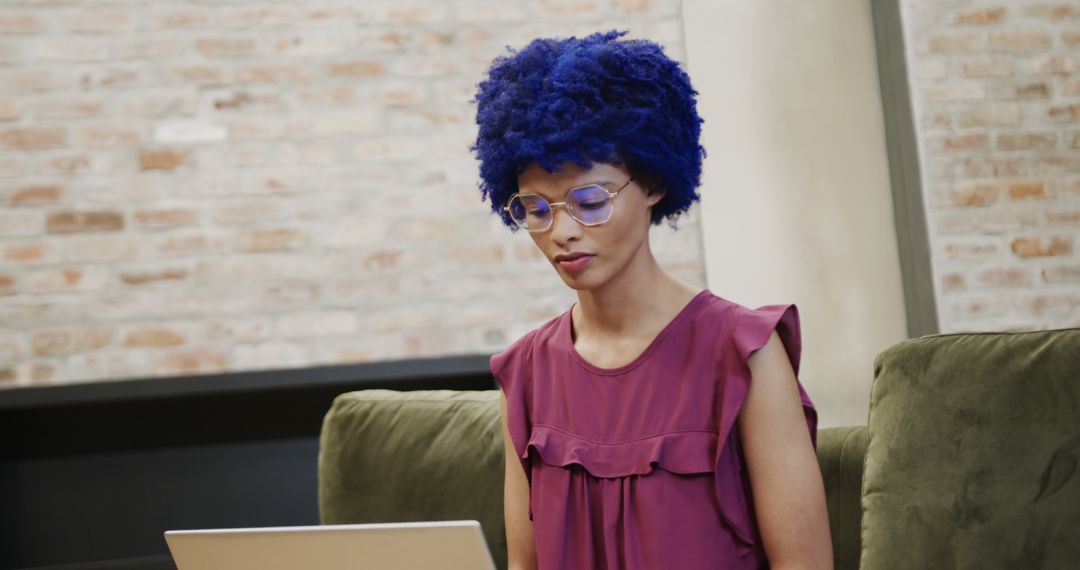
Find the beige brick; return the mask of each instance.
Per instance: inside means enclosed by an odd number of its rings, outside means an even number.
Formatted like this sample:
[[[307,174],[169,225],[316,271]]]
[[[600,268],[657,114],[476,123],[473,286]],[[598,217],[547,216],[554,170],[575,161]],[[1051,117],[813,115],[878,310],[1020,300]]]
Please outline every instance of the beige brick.
[[[964,275],[961,273],[950,272],[943,275],[941,280],[942,284],[942,290],[948,292],[963,291],[967,289]]]
[[[182,164],[188,162],[188,153],[180,150],[166,149],[157,149],[155,150],[140,150],[138,154],[138,164],[140,171],[171,171]]]
[[[1015,200],[1045,199],[1050,197],[1050,192],[1044,182],[1037,181],[1033,182],[1013,182],[1008,185],[1008,192],[1010,199]]]
[[[1025,73],[1033,75],[1044,75],[1048,74],[1067,75],[1080,70],[1080,58],[1070,56],[1058,53],[1051,53],[1033,57],[1024,62],[1021,70]]]
[[[44,233],[45,225],[45,215],[43,211],[32,210],[0,209],[0,236],[6,237],[21,236],[30,236]]]
[[[991,269],[981,271],[976,274],[976,281],[979,285],[987,287],[999,287],[1003,288],[1014,287],[1026,287],[1032,285],[1033,282],[1031,270],[1021,267],[996,267]]]
[[[294,368],[302,367],[310,364],[310,359],[303,345],[295,343],[274,340],[251,345],[239,345],[233,351],[233,364],[239,369]]]
[[[105,101],[99,97],[76,97],[68,96],[63,98],[53,98],[36,101],[32,106],[34,117],[38,119],[66,119],[90,117],[97,117],[103,115],[105,107]]]
[[[1065,292],[1063,293],[1044,293],[1025,298],[1023,308],[1037,315],[1058,315],[1067,314],[1072,311],[1080,305],[1080,295],[1073,292]]]
[[[0,11],[0,33],[7,34],[35,34],[47,31],[47,24],[42,14],[38,14],[31,10],[5,10]]]
[[[1080,47],[1080,30],[1071,31],[1067,30],[1062,32],[1061,37],[1063,43],[1066,46],[1073,49]]]
[[[121,10],[117,10],[97,8],[92,10],[85,10],[70,15],[64,18],[67,31],[82,33],[110,33],[130,31],[134,29],[133,21],[129,12]]]
[[[994,79],[988,88],[989,98],[1000,100],[1031,99],[1045,99],[1051,97],[1052,89],[1046,81],[1035,81],[1023,79],[1003,79]]]
[[[1075,226],[1080,227],[1080,209],[1069,209],[1064,208],[1060,209],[1053,209],[1045,211],[1045,221],[1047,225],[1056,226]]]
[[[80,36],[68,34],[63,36],[56,36],[50,35],[39,37],[33,45],[33,57],[36,61],[57,64],[71,62],[106,62],[110,54],[110,42],[108,36]]]
[[[70,76],[51,69],[0,69],[0,93],[7,95],[18,95],[31,94],[64,88],[70,86]]]
[[[7,204],[14,207],[21,206],[33,206],[50,205],[58,203],[63,193],[63,188],[57,184],[28,184],[30,185],[21,186],[14,188],[8,197]]]
[[[186,268],[180,267],[169,268],[138,270],[124,270],[119,273],[120,281],[126,285],[140,286],[167,283],[172,283],[187,280],[190,274]]]
[[[229,7],[219,10],[219,21],[222,27],[246,30],[253,28],[269,28],[289,26],[295,23],[298,17],[298,11],[296,7],[287,5],[260,5]]]
[[[452,57],[421,56],[403,55],[395,59],[394,65],[390,68],[395,75],[406,78],[426,78],[449,77],[461,72],[459,61]]]
[[[144,227],[164,228],[194,225],[198,220],[198,211],[190,208],[160,208],[158,209],[142,209],[134,211],[134,219],[137,224]]]
[[[1050,21],[1058,21],[1080,17],[1080,9],[1074,3],[1066,2],[1058,3],[1040,3],[1025,7],[1024,14],[1029,17],[1044,19]]]
[[[26,173],[27,169],[27,162],[22,157],[8,156],[0,155],[0,179],[20,177]]]
[[[179,346],[187,343],[187,338],[182,332],[166,328],[156,327],[148,327],[129,331],[124,335],[123,342],[123,346],[127,348],[159,348]]]
[[[344,61],[327,63],[323,65],[323,71],[331,78],[343,77],[348,78],[364,78],[381,76],[385,74],[385,69],[381,63],[376,60],[353,60],[349,61]]]
[[[54,234],[65,233],[93,232],[104,231],[121,231],[124,227],[124,220],[122,212],[108,211],[85,211],[81,212],[67,211],[51,212],[47,218],[47,231]]]
[[[236,247],[238,251],[251,252],[272,252],[299,251],[308,249],[312,242],[310,234],[305,231],[289,228],[277,228],[273,229],[258,229],[240,233],[237,238]]]
[[[926,48],[930,53],[939,54],[970,53],[977,51],[980,44],[978,35],[973,33],[939,33],[928,38],[926,44]]]
[[[72,138],[74,144],[79,146],[100,148],[130,146],[143,142],[145,137],[141,128],[118,124],[105,124],[76,127],[73,131]]]
[[[20,118],[22,114],[22,107],[18,101],[11,99],[0,99],[0,121],[14,121]]]
[[[969,152],[986,150],[989,145],[989,136],[984,133],[974,133],[974,134],[934,137],[928,141],[928,148],[933,151],[938,152]]]
[[[1010,126],[1019,124],[1021,116],[1020,107],[1014,102],[993,102],[972,105],[969,109],[957,112],[957,125],[962,128],[979,127]]]
[[[1040,150],[1051,149],[1057,146],[1057,132],[1002,132],[997,136],[996,145],[999,150],[1007,151],[1024,150]]]
[[[943,259],[949,262],[967,263],[972,262],[984,262],[992,260],[999,256],[1001,250],[997,238],[969,238],[961,240],[946,240],[942,249],[944,254]]]
[[[143,68],[128,64],[98,65],[78,75],[78,84],[83,90],[112,89],[120,89],[136,87],[144,80],[146,72]]]
[[[11,263],[45,263],[58,261],[59,257],[55,249],[47,244],[41,243],[27,243],[23,244],[11,244],[3,246],[2,250],[3,252],[2,258],[4,262]]]
[[[1015,53],[1025,53],[1045,51],[1050,49],[1053,44],[1052,36],[1045,31],[1037,30],[1010,29],[990,32],[989,37],[989,45],[992,50]]]
[[[212,341],[235,341],[239,342],[266,339],[274,334],[273,322],[269,316],[249,316],[223,319],[210,317],[204,321],[206,337]]]
[[[288,209],[284,202],[275,201],[265,198],[247,200],[230,200],[217,207],[212,217],[216,223],[225,225],[242,224],[280,219]]]
[[[263,288],[259,301],[271,305],[309,306],[317,305],[322,296],[322,287],[318,282],[292,280],[281,283],[273,283]]]
[[[0,130],[0,148],[11,150],[38,150],[56,148],[66,144],[67,136],[66,130],[61,127],[18,127]]]
[[[155,35],[130,35],[122,36],[113,40],[111,46],[111,58],[123,60],[152,60],[166,62],[182,60],[190,57],[191,49],[191,43],[187,37],[179,35],[153,34]]]
[[[955,318],[965,319],[972,318],[983,318],[997,316],[1001,316],[1007,313],[1009,308],[1007,303],[1002,298],[984,297],[977,297],[959,301],[949,304],[949,312]]]
[[[265,83],[280,84],[301,83],[309,81],[310,75],[308,67],[297,63],[281,62],[277,63],[265,63],[251,64],[238,67],[236,73],[237,80],[241,83]]]
[[[923,90],[923,97],[928,101],[941,102],[984,99],[986,93],[982,83],[968,80],[962,81],[953,80],[949,81],[940,81],[929,83]]]
[[[959,76],[971,78],[1012,76],[1015,71],[1014,60],[1010,57],[981,54],[983,55],[975,55],[959,60],[956,65]]]
[[[458,21],[473,23],[478,22],[500,22],[504,23],[525,21],[529,17],[522,4],[505,2],[497,0],[460,0],[454,3],[454,13]]]
[[[75,152],[53,157],[44,162],[44,172],[50,174],[61,174],[65,175],[94,172],[95,168],[95,161],[94,156],[84,152]]]
[[[540,0],[532,5],[536,14],[543,17],[560,18],[593,17],[600,15],[604,12],[602,5],[598,2],[594,0]]]
[[[1001,5],[1000,7],[968,9],[959,11],[953,14],[953,23],[959,25],[988,25],[999,24],[1004,20],[1006,11]]]
[[[33,355],[41,357],[61,356],[96,350],[106,346],[111,342],[112,334],[108,329],[67,329],[63,330],[51,330],[38,332],[31,335],[31,344]]]
[[[130,260],[136,257],[139,251],[140,240],[134,236],[121,233],[89,235],[71,236],[63,240],[65,256],[68,261],[80,262]]]
[[[437,307],[414,304],[378,310],[367,315],[368,329],[373,332],[379,333],[396,332],[404,330],[430,328],[438,326],[441,312]]]
[[[178,8],[169,6],[164,9],[151,14],[146,19],[148,27],[152,29],[182,29],[205,28],[211,23],[209,10],[194,8]]]
[[[1022,258],[1060,256],[1070,255],[1073,251],[1071,237],[1062,235],[1041,236],[1043,237],[1025,236],[1014,238],[1011,243],[1011,249],[1014,254]]]
[[[1046,116],[1057,123],[1072,122],[1080,121],[1080,104],[1068,104],[1064,105],[1052,105],[1047,107]]]
[[[166,67],[163,72],[171,83],[190,84],[197,86],[213,86],[229,84],[232,80],[232,72],[225,65],[203,64],[179,64]]]
[[[206,37],[198,39],[194,42],[194,46],[195,50],[203,55],[210,57],[232,58],[239,56],[248,55],[256,51],[257,43],[254,38],[240,36],[230,37],[223,36],[219,37]]]
[[[1073,152],[1065,152],[1061,153],[1041,153],[1033,156],[1030,162],[1032,171],[1044,173],[1069,172],[1080,171],[1080,154]]]
[[[93,291],[102,289],[107,284],[108,272],[106,268],[95,266],[83,266],[79,267],[64,267],[31,272],[25,280],[24,287],[27,292],[38,293],[69,292]]]
[[[992,204],[996,202],[1000,199],[1001,191],[999,186],[994,183],[983,182],[972,184],[965,184],[954,186],[950,189],[951,205],[963,207],[980,206],[984,206]]]
[[[163,256],[187,256],[223,253],[229,250],[231,239],[225,234],[214,232],[186,233],[171,232],[164,235],[153,237],[152,242],[152,250]]]
[[[335,336],[353,334],[359,331],[359,319],[354,311],[340,310],[315,310],[283,314],[276,319],[276,328],[279,335],[288,338]]]
[[[218,373],[227,371],[229,367],[228,357],[225,352],[216,348],[202,347],[193,347],[172,352],[156,360],[154,364],[154,373],[161,376],[173,376]]]
[[[1080,283],[1080,264],[1073,263],[1071,264],[1059,264],[1042,268],[1041,275],[1044,282],[1053,284],[1062,283]]]

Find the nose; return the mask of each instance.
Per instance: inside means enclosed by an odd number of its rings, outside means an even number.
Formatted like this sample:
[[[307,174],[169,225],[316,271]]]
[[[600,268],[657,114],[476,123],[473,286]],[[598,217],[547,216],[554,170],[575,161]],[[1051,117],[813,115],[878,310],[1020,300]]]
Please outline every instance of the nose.
[[[563,207],[556,207],[552,213],[551,232],[551,237],[554,242],[561,247],[576,239],[580,239],[582,230],[581,225],[575,220],[570,215],[565,205],[560,205]]]

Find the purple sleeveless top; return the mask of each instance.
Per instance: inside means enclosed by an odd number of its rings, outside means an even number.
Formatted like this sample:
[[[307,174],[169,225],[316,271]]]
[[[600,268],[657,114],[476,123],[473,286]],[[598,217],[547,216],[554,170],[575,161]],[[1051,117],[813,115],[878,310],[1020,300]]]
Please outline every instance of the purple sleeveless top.
[[[703,290],[659,334],[641,355],[627,365],[606,370],[586,362],[573,347],[570,310],[531,332],[491,359],[491,370],[507,399],[509,432],[530,484],[529,504],[540,570],[658,569],[756,569],[768,566],[755,519],[750,485],[735,421],[750,386],[749,355],[766,344],[772,331],[777,330],[797,374],[801,345],[797,308],[793,305],[771,305],[752,310]],[[800,383],[799,389],[811,438],[816,448],[816,410]]]

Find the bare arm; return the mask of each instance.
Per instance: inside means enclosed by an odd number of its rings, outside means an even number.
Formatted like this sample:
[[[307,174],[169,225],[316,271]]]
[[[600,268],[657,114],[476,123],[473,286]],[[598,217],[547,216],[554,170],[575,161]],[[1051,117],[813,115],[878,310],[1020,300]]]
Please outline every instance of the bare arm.
[[[823,480],[807,427],[794,372],[779,336],[774,331],[765,346],[751,355],[749,362],[752,378],[750,389],[737,421],[753,491],[755,511],[766,554],[773,569],[833,569],[833,556]]]
[[[505,461],[504,500],[504,515],[508,554],[508,570],[533,570],[537,568],[536,554],[532,522],[529,518],[529,485],[522,465],[513,446],[509,431],[507,419],[507,403],[505,393],[500,392],[501,402],[501,416]]]

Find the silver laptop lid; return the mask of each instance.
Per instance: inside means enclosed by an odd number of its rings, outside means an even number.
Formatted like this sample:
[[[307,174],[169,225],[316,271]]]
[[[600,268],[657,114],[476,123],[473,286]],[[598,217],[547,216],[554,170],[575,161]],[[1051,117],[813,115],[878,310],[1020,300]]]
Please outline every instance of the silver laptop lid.
[[[164,533],[178,570],[432,570],[494,570],[495,566],[477,521],[428,522],[225,529],[170,531]]]

